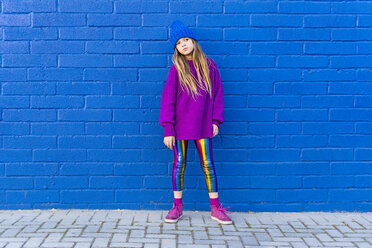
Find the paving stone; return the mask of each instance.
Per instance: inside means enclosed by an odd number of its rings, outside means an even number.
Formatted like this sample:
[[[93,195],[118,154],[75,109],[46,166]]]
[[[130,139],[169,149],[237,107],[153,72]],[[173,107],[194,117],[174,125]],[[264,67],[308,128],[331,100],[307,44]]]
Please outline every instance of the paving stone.
[[[193,237],[190,235],[178,235],[178,243],[181,244],[192,244],[193,242]]]
[[[131,239],[133,237],[138,237],[136,238],[140,237],[144,237],[145,235],[145,231],[143,230],[131,230],[130,235]]]
[[[272,238],[269,234],[265,233],[255,233],[255,236],[258,241],[272,241]]]
[[[354,243],[358,246],[356,247],[363,248],[372,248],[372,245],[370,243],[364,242],[356,242]]]
[[[268,246],[278,246],[283,247],[281,246],[286,246],[290,247],[290,246],[289,242],[280,242],[274,241],[276,242],[260,242],[260,246],[261,245],[260,247]]]
[[[328,242],[326,241],[331,242],[334,240],[327,234],[324,233],[320,234],[316,234],[315,236],[322,242]]]
[[[208,234],[213,235],[222,235],[222,230],[219,228],[207,228],[207,230]]]
[[[144,246],[144,248],[159,248],[160,246],[158,243],[154,244],[150,243],[146,243]]]
[[[333,229],[335,230],[326,230],[326,231],[330,237],[336,238],[337,237],[344,237],[344,233],[343,235],[339,230]]]
[[[160,241],[160,239],[158,238],[130,238],[129,237],[128,242],[133,243],[137,243],[135,242],[142,243],[159,243]]]
[[[225,244],[225,240],[219,240],[211,239],[209,240],[195,240],[195,243],[198,244]]]
[[[165,230],[164,229],[163,234],[174,234],[187,235],[191,235],[191,232],[190,231],[178,230]]]
[[[108,238],[96,238],[93,243],[93,246],[102,247],[107,247],[110,239]]]
[[[249,246],[255,245],[259,245],[259,244],[255,237],[254,236],[250,237],[245,236],[241,237],[242,240],[244,245]]]
[[[63,238],[62,238],[61,242],[88,242],[92,243],[94,240],[94,238],[90,238],[76,237],[70,238],[72,237],[65,237]]]
[[[175,239],[176,237],[176,235],[166,234],[147,234],[147,238],[154,238],[169,239]]]
[[[20,238],[12,237],[9,237],[5,238],[0,238],[0,242],[26,242],[27,240],[27,238]]]
[[[128,233],[117,233],[113,234],[113,236],[111,240],[111,242],[124,242],[128,240],[128,235],[129,231]]]
[[[79,242],[79,244],[78,242],[74,248],[90,248],[91,247],[91,243],[89,243]]]
[[[21,232],[16,236],[19,238],[23,237],[36,238],[44,238],[48,236],[50,234],[46,233],[27,233]]]
[[[27,248],[40,247],[40,245],[44,240],[44,238],[30,238],[29,241],[28,239],[26,243],[25,241],[23,248]]]
[[[229,247],[238,248],[244,248],[244,246],[240,241],[236,241],[228,240],[227,242]]]
[[[23,242],[13,242],[15,243],[10,243],[5,246],[5,248],[21,248],[23,246]]]
[[[214,236],[210,235],[210,239],[225,240],[240,240],[240,237],[234,236],[229,236],[225,235],[219,236]]]
[[[293,248],[308,248],[308,246],[303,242],[290,242],[290,244],[291,244]]]
[[[144,244],[142,243],[133,243],[125,242],[123,243],[111,243],[110,248],[124,248],[122,247],[129,248],[136,248],[138,247],[143,248],[144,246]]]
[[[270,236],[281,237],[285,236],[284,235],[279,228],[268,228],[270,229],[266,229],[266,230]]]
[[[303,238],[306,244],[310,246],[311,247],[320,247],[324,246],[319,242],[319,240],[314,237],[310,237],[312,238]]]
[[[147,229],[147,233],[156,233],[154,234],[159,233],[160,233],[160,226],[154,226],[152,227],[148,227]]]
[[[207,245],[195,244],[186,244],[181,246],[183,247],[181,248],[208,248],[211,246]]]
[[[67,248],[72,247],[76,244],[72,242],[71,243],[69,242],[44,242],[40,247],[57,248],[61,247],[62,248]]]
[[[5,232],[3,232],[0,236],[1,237],[11,237],[15,236],[20,232],[22,228],[12,228],[5,230]]]
[[[211,213],[200,211],[185,211],[185,217],[176,224],[164,223],[163,218],[167,211],[99,210],[70,210],[36,210],[20,211],[8,210],[0,211],[0,247],[41,248],[45,247],[82,248],[88,247],[105,248],[139,247],[144,248],[183,247],[212,248],[289,247],[293,248],[310,247],[349,247],[372,248],[372,213],[328,213],[324,212],[314,213],[309,212],[293,213],[233,213],[234,225],[222,225],[209,218]]]
[[[201,231],[197,231],[193,233],[194,240],[195,239],[208,239],[208,236],[206,231],[204,230],[199,230]]]
[[[174,239],[162,239],[161,242],[161,248],[172,248],[176,247],[176,240]]]
[[[353,243],[349,242],[338,242],[332,241],[334,242],[323,242],[323,245],[327,247],[327,246],[331,247],[338,246],[340,247],[345,246],[354,246]]]

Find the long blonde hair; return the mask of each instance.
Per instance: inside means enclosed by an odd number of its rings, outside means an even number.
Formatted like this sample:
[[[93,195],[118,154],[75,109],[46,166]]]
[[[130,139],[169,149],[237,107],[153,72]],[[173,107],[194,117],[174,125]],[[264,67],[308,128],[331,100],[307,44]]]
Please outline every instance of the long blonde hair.
[[[208,92],[211,98],[212,96],[212,85],[210,77],[210,73],[208,65],[211,63],[200,47],[197,41],[191,38],[194,45],[194,49],[192,55],[192,61],[197,73],[198,79],[191,73],[189,65],[187,59],[184,55],[180,54],[176,47],[172,59],[172,61],[175,66],[177,70],[180,81],[181,88],[182,90],[186,89],[188,94],[190,94],[195,101],[195,97],[200,95],[199,88]],[[202,80],[204,80],[205,85],[203,85]]]

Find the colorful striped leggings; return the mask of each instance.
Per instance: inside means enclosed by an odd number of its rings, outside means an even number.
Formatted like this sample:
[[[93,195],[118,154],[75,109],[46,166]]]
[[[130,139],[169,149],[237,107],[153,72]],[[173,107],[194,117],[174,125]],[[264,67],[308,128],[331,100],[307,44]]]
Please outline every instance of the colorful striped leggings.
[[[218,192],[217,185],[217,178],[213,160],[212,149],[212,141],[210,137],[208,138],[194,140],[197,149],[201,160],[201,164],[204,174],[207,187],[209,193]],[[173,190],[176,191],[182,191],[183,187],[184,172],[186,165],[186,156],[187,152],[188,140],[175,140],[175,145],[173,148],[174,153],[173,170],[172,176]]]

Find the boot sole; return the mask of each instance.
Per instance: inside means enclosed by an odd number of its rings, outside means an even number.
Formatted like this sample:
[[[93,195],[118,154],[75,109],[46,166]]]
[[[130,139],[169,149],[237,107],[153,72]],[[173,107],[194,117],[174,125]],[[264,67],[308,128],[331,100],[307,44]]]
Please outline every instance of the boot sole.
[[[166,221],[164,222],[170,223],[174,223],[178,221],[183,215],[180,216],[176,219],[165,219],[167,218],[163,219]]]
[[[232,224],[232,221],[223,221],[218,219],[218,218],[211,216],[211,219],[215,220],[220,223],[223,224]]]

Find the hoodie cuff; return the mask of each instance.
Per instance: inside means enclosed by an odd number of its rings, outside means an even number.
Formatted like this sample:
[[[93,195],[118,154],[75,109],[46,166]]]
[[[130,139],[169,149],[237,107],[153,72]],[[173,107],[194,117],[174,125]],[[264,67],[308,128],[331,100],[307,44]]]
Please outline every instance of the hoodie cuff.
[[[171,136],[175,136],[174,126],[171,124],[164,126],[164,137]]]
[[[220,127],[220,123],[218,121],[214,120],[213,119],[212,124],[216,124],[218,127],[219,129]]]

